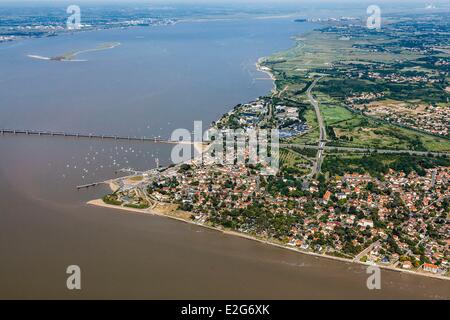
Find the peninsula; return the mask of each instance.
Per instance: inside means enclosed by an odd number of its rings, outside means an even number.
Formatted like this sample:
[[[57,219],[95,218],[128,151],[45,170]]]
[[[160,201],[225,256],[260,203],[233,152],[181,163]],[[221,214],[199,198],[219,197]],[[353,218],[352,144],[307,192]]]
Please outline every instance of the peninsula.
[[[219,165],[200,162],[195,159],[185,163],[135,174],[110,181],[113,193],[89,203],[134,212],[161,215],[307,254],[433,277],[448,280],[450,265],[449,253],[450,173],[450,142],[448,134],[450,45],[447,31],[450,27],[447,14],[411,16],[394,16],[381,31],[368,30],[362,21],[333,20],[320,29],[298,37],[295,48],[258,61],[259,68],[274,78],[275,88],[271,95],[235,107],[212,125],[218,129],[258,129],[277,128],[280,133],[280,171],[274,176],[261,175],[261,165]]]

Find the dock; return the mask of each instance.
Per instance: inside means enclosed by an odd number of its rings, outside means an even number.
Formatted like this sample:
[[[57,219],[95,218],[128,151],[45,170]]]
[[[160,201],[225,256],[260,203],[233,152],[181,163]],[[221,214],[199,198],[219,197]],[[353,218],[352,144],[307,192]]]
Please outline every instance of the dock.
[[[83,189],[87,189],[91,187],[95,187],[102,183],[103,182],[95,182],[97,183],[93,183],[77,186],[77,188],[76,186],[77,190]]]
[[[113,140],[136,141],[141,141],[157,143],[177,143],[174,141],[166,140],[162,138],[158,137],[145,137],[127,136],[111,135],[107,135],[92,133],[88,134],[82,133],[74,133],[54,131],[31,130],[21,129],[0,129],[0,135],[10,134],[15,135],[22,135],[45,136],[64,137],[83,138],[92,139]]]

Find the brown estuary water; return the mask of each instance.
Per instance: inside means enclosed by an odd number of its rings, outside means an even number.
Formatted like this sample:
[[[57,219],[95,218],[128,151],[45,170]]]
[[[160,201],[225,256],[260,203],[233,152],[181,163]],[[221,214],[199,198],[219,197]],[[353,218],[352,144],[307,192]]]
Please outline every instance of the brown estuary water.
[[[156,157],[164,164],[168,164],[171,146],[139,142],[131,143],[70,138],[0,135],[0,298],[62,298],[219,299],[243,299],[380,298],[450,298],[449,282],[382,270],[382,289],[370,291],[366,286],[367,273],[363,266],[304,255],[165,218],[88,206],[85,202],[108,193],[106,186],[77,192],[74,186],[113,177],[118,168],[130,167],[142,169],[154,168]],[[268,93],[272,86],[271,81],[258,79],[266,76],[255,70],[256,59],[293,46],[291,36],[313,29],[314,25],[282,19],[244,20],[181,23],[173,26],[87,32],[48,38],[0,44],[0,127],[139,136],[168,136],[176,128],[192,129],[194,119],[208,124],[237,104]],[[29,59],[27,55],[56,56],[70,51],[90,49],[107,42],[121,42],[120,46],[113,49],[79,55],[85,62],[60,62]],[[82,272],[82,291],[69,291],[66,287],[66,267],[79,264]]]

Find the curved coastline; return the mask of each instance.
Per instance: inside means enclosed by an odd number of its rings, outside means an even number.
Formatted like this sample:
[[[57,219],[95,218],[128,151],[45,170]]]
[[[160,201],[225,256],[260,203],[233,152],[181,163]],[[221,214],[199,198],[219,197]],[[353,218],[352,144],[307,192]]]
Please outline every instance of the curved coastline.
[[[344,263],[351,263],[357,265],[368,267],[374,265],[369,263],[359,261],[345,258],[327,255],[302,250],[262,238],[239,232],[218,227],[198,223],[188,219],[184,219],[179,217],[154,211],[151,208],[147,209],[138,209],[112,205],[104,203],[102,199],[95,199],[85,203],[89,205],[118,210],[122,210],[125,212],[130,212],[136,214],[143,214],[167,218],[197,226],[218,232],[228,235],[234,236],[287,250],[301,254],[337,261]],[[449,277],[428,273],[419,272],[382,265],[375,265],[381,269],[388,271],[401,273],[441,280],[450,280]],[[263,65],[268,56],[258,58],[255,66],[257,71],[266,74],[273,83],[273,87],[271,91],[272,96],[278,94],[278,89],[276,85],[276,78],[271,69]],[[116,184],[110,183],[109,186],[113,192],[119,188]],[[294,47],[298,41],[294,40]]]
[[[280,244],[261,238],[256,237],[251,235],[234,231],[203,224],[197,223],[196,222],[167,214],[160,213],[150,209],[138,209],[126,207],[111,205],[104,203],[102,199],[95,199],[85,203],[88,205],[123,211],[122,213],[129,212],[136,214],[142,214],[172,219],[181,222],[186,223],[211,230],[227,235],[236,236],[245,239],[287,250],[301,254],[337,261],[344,263],[350,263],[368,267],[373,265],[369,263],[365,263],[360,261],[356,261],[344,258],[327,255],[306,251]],[[417,272],[409,270],[395,268],[390,266],[376,265],[381,269],[387,270],[387,271],[404,273],[412,275],[447,281],[450,280],[448,277],[437,275]],[[116,190],[115,185],[109,185],[112,191]]]
[[[271,91],[273,95],[277,93],[276,79],[271,69],[262,65],[266,59],[266,57],[262,57],[258,59],[258,60],[255,64],[257,71],[267,74],[272,82],[273,82],[273,87]]]

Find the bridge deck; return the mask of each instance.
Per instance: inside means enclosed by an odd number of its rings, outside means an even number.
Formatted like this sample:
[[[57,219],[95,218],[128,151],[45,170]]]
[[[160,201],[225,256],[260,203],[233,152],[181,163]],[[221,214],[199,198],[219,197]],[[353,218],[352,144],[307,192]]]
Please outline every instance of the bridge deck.
[[[72,137],[79,138],[102,139],[116,140],[139,141],[143,141],[159,143],[175,143],[172,141],[163,139],[159,137],[140,137],[109,135],[94,134],[72,133],[67,132],[47,131],[32,130],[16,129],[0,129],[0,134],[15,134],[13,135],[22,134],[28,135],[47,136],[51,136]]]

